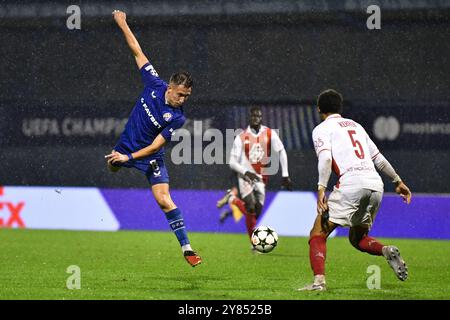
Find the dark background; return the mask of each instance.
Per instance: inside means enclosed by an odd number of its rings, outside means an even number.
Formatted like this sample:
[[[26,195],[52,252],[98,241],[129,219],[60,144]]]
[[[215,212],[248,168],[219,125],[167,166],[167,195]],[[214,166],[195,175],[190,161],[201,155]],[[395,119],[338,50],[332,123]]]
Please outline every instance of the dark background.
[[[138,172],[123,170],[114,176],[106,171],[103,155],[110,151],[118,136],[114,135],[83,137],[24,137],[21,128],[24,119],[35,117],[62,119],[67,116],[82,118],[105,117],[126,118],[142,88],[139,73],[120,30],[116,27],[110,14],[113,9],[124,9],[128,15],[127,20],[145,52],[162,78],[167,80],[172,72],[182,69],[190,70],[195,79],[194,93],[184,109],[188,119],[213,119],[214,126],[222,129],[241,124],[230,120],[230,115],[256,104],[270,108],[309,108],[313,114],[315,98],[325,88],[335,88],[344,95],[346,108],[343,114],[365,125],[368,132],[414,192],[450,192],[450,131],[406,135],[401,132],[397,142],[378,140],[372,134],[373,121],[379,116],[394,116],[400,121],[450,124],[450,20],[450,3],[444,1],[380,1],[320,1],[171,1],[134,2],[80,1],[71,3],[81,7],[81,30],[69,30],[66,26],[68,2],[0,1],[0,149],[0,185],[38,185],[114,187],[147,187],[146,179]],[[175,165],[167,158],[172,188],[223,189],[229,187],[231,174],[227,165]],[[316,158],[310,143],[292,144],[288,136],[281,134],[288,151],[290,174],[298,190],[314,190],[317,182]],[[381,8],[381,30],[368,30],[366,9],[369,4],[378,4]],[[282,134],[290,124],[277,117],[276,112],[264,115],[267,124],[279,124]],[[270,183],[271,190],[279,187],[280,177],[275,177]],[[386,182],[386,191],[393,188]],[[319,120],[313,115],[314,125]]]

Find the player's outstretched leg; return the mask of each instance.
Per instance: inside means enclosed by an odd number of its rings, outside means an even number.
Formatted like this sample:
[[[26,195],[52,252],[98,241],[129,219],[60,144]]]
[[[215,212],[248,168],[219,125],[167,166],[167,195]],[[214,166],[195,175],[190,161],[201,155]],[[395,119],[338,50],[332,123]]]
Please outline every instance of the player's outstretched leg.
[[[166,217],[168,221],[171,228],[175,234],[181,246],[183,253],[184,257],[189,264],[194,267],[201,263],[201,259],[199,255],[191,248],[187,233],[185,226],[183,217],[180,210],[176,208],[166,213]]]
[[[216,204],[217,208],[222,208],[227,202],[231,209],[226,210],[222,211],[220,215],[219,222],[222,223],[229,217],[233,215],[236,221],[239,221],[240,217],[246,214],[245,204],[242,200],[238,198],[238,193],[237,188],[233,187],[232,189],[228,189],[224,196],[219,200],[218,200]]]
[[[223,197],[217,201],[217,205],[216,203],[217,208],[221,208],[228,203],[229,200],[232,195],[232,190],[230,189],[228,189]]]
[[[230,209],[224,209],[220,214],[219,221],[222,225],[228,217],[232,216],[232,210]]]
[[[407,279],[408,275],[408,269],[406,264],[404,260],[401,258],[399,250],[397,247],[391,245],[389,246],[384,246],[382,249],[383,256],[385,257],[388,263],[393,270],[399,280],[404,281]]]
[[[350,228],[349,235],[349,240],[352,245],[353,246],[360,251],[379,256],[383,255],[382,250],[384,245],[376,239],[372,237],[368,236],[369,228],[366,226],[355,226]]]
[[[358,226],[350,228],[349,239],[352,245],[357,249],[363,252],[369,253],[370,255],[384,256],[396,275],[399,280],[403,281],[407,279],[408,273],[407,266],[405,262],[401,257],[398,248],[394,246],[386,246],[381,243],[376,239],[372,237],[368,236],[368,228],[364,226]]]
[[[169,192],[169,188],[168,184],[161,183],[163,184],[157,184],[152,186],[152,190],[156,200],[161,208],[165,213],[166,217],[171,228],[177,238],[179,242],[185,259],[190,265],[194,267],[200,264],[202,261],[201,257],[192,249],[189,241],[182,214],[179,208],[176,207],[170,196]]]

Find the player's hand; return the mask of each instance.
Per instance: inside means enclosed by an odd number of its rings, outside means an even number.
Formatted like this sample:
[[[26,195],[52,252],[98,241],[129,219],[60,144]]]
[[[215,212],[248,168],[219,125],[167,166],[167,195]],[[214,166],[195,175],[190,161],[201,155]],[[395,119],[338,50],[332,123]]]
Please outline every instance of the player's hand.
[[[327,200],[325,194],[325,188],[318,190],[317,201],[317,211],[318,215],[322,215],[328,212],[328,207]]]
[[[113,151],[111,154],[105,155],[105,158],[108,159],[108,163],[114,164],[115,163],[124,163],[128,161],[129,159],[129,157],[116,151]]]
[[[290,178],[288,177],[283,177],[282,180],[282,188],[288,190],[288,191],[292,191],[293,189],[293,184]]]
[[[260,179],[258,175],[252,172],[248,171],[246,173],[245,171],[244,177],[247,181],[252,182],[260,181]]]
[[[408,187],[402,182],[400,182],[395,189],[395,192],[401,196],[406,204],[409,204],[411,201],[412,194]]]
[[[126,22],[126,15],[123,11],[117,10],[115,10],[112,12],[114,19],[119,26]]]
[[[323,230],[326,231],[328,230],[328,224],[329,216],[327,200],[325,194],[325,188],[321,189],[320,188],[318,192],[317,203],[317,212],[320,217],[321,221],[321,225]]]

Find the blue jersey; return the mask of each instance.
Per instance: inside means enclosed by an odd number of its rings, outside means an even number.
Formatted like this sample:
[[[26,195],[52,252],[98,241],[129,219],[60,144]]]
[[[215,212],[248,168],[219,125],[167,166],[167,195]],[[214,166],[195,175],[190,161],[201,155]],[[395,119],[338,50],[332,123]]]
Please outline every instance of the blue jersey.
[[[173,108],[165,102],[165,93],[168,87],[167,83],[160,79],[157,73],[151,64],[147,62],[140,70],[145,87],[133,109],[123,132],[117,144],[114,149],[119,152],[125,154],[135,152],[152,144],[155,138],[160,134],[169,142],[175,130],[183,126],[185,119],[182,107]],[[131,160],[135,164],[148,165],[151,160],[158,159],[162,159],[164,155],[164,147],[149,157],[137,160]]]

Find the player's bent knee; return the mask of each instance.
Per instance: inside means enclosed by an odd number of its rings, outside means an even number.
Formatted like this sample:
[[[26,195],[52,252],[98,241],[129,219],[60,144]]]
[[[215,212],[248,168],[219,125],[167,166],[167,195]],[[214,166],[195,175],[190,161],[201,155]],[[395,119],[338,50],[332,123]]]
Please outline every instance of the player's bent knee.
[[[359,242],[356,238],[352,237],[349,237],[349,241],[353,247],[357,249],[358,250],[360,250],[359,246]]]
[[[360,251],[362,251],[359,245],[359,244],[362,239],[363,238],[357,235],[353,235],[351,232],[349,235],[349,241],[354,248]]]
[[[169,210],[170,206],[169,202],[165,200],[161,199],[160,199],[158,200],[157,201],[158,205],[161,209],[165,211],[165,210]]]
[[[170,197],[171,196],[165,195],[161,195],[155,198],[159,206],[163,211],[167,211],[172,209],[176,207],[175,206],[173,202]]]
[[[366,236],[368,231],[363,229],[351,228],[349,232],[349,236],[348,237],[349,241],[353,247],[357,249],[357,250],[361,250],[359,244],[362,239]]]

